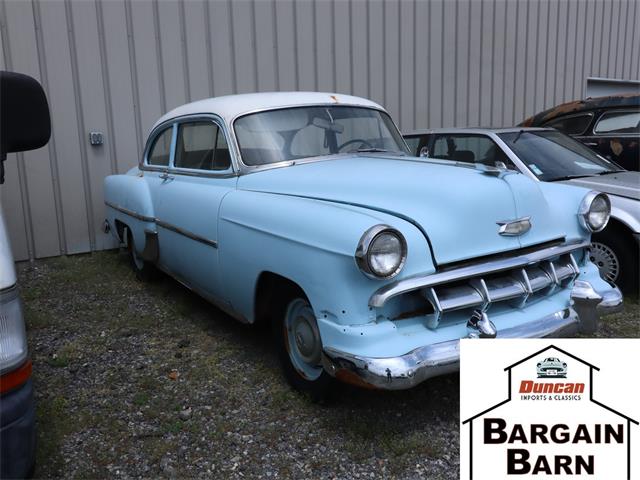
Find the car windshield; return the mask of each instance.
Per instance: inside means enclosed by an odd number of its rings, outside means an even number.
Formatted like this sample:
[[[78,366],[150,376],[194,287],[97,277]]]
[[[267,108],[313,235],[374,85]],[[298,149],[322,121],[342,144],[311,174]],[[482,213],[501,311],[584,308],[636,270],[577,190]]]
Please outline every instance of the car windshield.
[[[618,166],[598,155],[590,149],[579,142],[560,132],[554,131],[529,131],[523,130],[519,132],[500,133],[499,136],[531,171],[542,181],[553,181],[613,173],[621,170]]]
[[[235,121],[234,126],[243,162],[247,165],[254,166],[341,153],[360,152],[388,152],[405,155],[409,153],[403,139],[388,115],[381,111],[369,108],[348,106],[313,106],[288,108],[262,112],[246,115]]]

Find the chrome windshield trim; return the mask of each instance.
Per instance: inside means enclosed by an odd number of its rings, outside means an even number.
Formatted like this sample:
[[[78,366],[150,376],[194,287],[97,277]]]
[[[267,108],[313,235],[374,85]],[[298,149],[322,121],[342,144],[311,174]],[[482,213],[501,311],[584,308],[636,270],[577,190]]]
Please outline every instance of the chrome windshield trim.
[[[575,251],[590,246],[590,241],[583,241],[553,246],[537,251],[514,257],[495,260],[479,264],[462,267],[443,272],[430,274],[419,274],[390,283],[379,289],[370,297],[369,306],[378,308],[384,306],[388,300],[398,295],[444,283],[471,278],[476,276],[490,274],[522,267],[539,262],[543,260]]]
[[[103,202],[108,206],[125,214],[142,221],[147,222],[154,222],[157,220],[153,217],[142,215],[129,209],[120,206],[108,201]]]
[[[234,143],[234,147],[237,151],[238,169],[239,175],[247,174],[270,169],[291,166],[301,163],[310,163],[323,160],[329,157],[333,158],[344,153],[307,157],[302,159],[281,161],[268,164],[254,165],[249,165],[244,163],[241,152],[235,129],[235,122],[241,118],[252,114],[296,108],[331,107],[342,106],[347,107],[368,109],[380,112],[387,115],[395,128],[398,136],[404,144],[406,151],[401,153],[411,153],[397,125],[391,116],[385,109],[380,106],[367,105],[332,102],[314,103],[299,105],[287,105],[272,107],[259,108],[238,114],[229,120],[229,135]]]
[[[210,246],[214,248],[218,248],[218,245],[217,241],[203,237],[194,233],[171,224],[158,219],[156,219],[156,225],[184,236],[191,239]]]

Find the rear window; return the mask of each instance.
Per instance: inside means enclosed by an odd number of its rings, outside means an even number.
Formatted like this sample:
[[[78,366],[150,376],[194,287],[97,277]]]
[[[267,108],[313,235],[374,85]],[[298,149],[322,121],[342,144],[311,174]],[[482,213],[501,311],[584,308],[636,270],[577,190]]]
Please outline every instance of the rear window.
[[[590,124],[592,117],[592,113],[577,115],[559,118],[546,123],[544,126],[554,128],[566,134],[573,135],[580,135],[584,133]]]
[[[163,166],[168,166],[170,157],[173,127],[169,127],[156,137],[153,145],[150,149],[147,159],[147,163],[150,165]]]
[[[607,112],[602,115],[598,121],[593,131],[598,134],[621,133],[629,133],[636,134],[640,133],[640,111],[628,111],[624,112]]]

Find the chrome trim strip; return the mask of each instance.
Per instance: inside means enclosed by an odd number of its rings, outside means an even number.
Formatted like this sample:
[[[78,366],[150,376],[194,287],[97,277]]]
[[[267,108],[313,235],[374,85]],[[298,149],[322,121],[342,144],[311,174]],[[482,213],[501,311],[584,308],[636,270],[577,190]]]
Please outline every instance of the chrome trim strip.
[[[155,218],[139,214],[138,213],[105,200],[104,204],[125,214],[142,221],[147,222],[155,222],[156,220]]]
[[[174,232],[196,241],[210,246],[214,248],[218,248],[217,241],[206,238],[198,235],[194,233],[171,224],[158,219],[157,218],[155,222],[157,226],[158,226]]]
[[[141,215],[131,210],[124,208],[107,201],[104,201],[106,205],[139,220],[156,223],[157,226],[167,229],[191,239],[213,247],[218,249],[218,245],[217,241],[203,237],[169,223],[153,217]]]
[[[369,301],[369,307],[382,307],[390,299],[401,294],[440,284],[503,271],[519,268],[590,246],[590,241],[583,241],[574,243],[554,246],[519,256],[491,261],[477,265],[463,267],[443,272],[424,275],[420,274],[390,283],[377,290],[371,297]]]
[[[351,379],[355,376],[361,383],[376,388],[391,390],[398,390],[411,388],[432,377],[459,370],[459,338],[448,341],[419,347],[408,353],[397,357],[380,358],[364,357],[337,350],[330,347],[324,348],[323,366],[329,374],[338,378]],[[497,338],[531,338],[571,336],[577,332],[581,321],[578,314],[570,307],[537,320],[515,327],[497,331]],[[483,338],[473,341],[488,341]]]

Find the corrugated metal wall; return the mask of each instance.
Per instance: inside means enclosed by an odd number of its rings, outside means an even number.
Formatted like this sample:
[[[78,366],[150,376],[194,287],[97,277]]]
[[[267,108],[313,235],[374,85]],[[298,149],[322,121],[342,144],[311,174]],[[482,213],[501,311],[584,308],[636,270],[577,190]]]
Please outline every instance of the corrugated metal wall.
[[[187,101],[238,92],[281,90],[314,90],[343,92],[368,97],[386,106],[404,131],[422,127],[482,125],[511,125],[546,107],[582,96],[587,77],[640,79],[640,3],[635,0],[540,1],[536,0],[359,1],[221,0],[148,1],[98,0],[0,0],[0,68],[27,73],[41,80],[49,96],[54,133],[47,148],[8,157],[6,179],[1,198],[17,260],[107,248],[114,244],[99,230],[103,219],[102,179],[107,174],[125,171],[136,163],[148,130],[161,113]],[[106,144],[96,148],[88,144],[88,131],[104,131]]]

